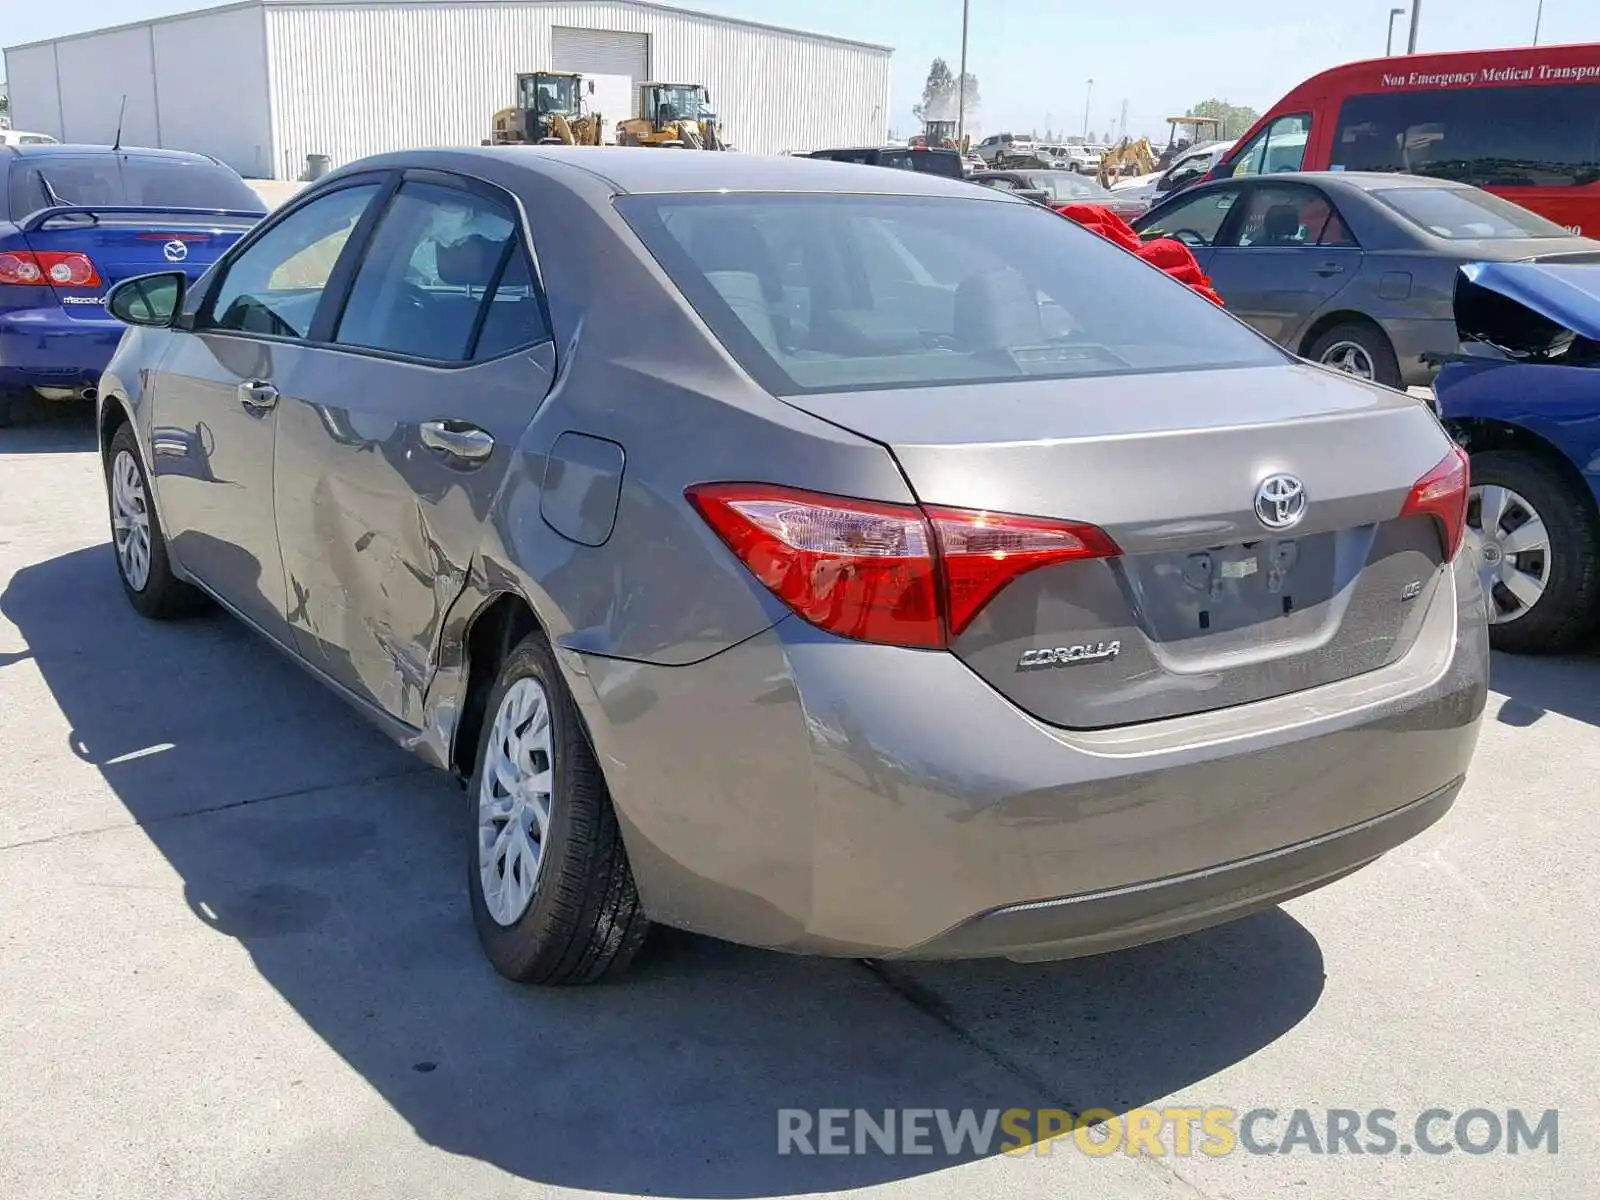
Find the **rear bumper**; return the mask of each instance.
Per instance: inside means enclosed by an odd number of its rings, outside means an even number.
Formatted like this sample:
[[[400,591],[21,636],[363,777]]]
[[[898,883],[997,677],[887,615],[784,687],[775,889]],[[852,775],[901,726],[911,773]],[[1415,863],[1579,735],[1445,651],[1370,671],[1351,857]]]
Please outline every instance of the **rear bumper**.
[[[95,385],[120,341],[124,326],[113,318],[98,314],[81,318],[68,316],[59,306],[0,311],[0,388],[60,387],[75,388]]]
[[[1046,726],[1022,714],[951,655],[862,645],[828,637],[793,619],[702,663],[686,667],[651,667],[565,652],[563,657],[615,799],[641,895],[654,919],[732,940],[800,952],[871,957],[1070,957],[1170,937],[1238,916],[1337,879],[1415,834],[1447,810],[1469,765],[1485,700],[1489,656],[1481,596],[1473,573],[1459,560],[1436,596],[1413,650],[1393,666],[1284,698],[1115,730],[1076,732]]]

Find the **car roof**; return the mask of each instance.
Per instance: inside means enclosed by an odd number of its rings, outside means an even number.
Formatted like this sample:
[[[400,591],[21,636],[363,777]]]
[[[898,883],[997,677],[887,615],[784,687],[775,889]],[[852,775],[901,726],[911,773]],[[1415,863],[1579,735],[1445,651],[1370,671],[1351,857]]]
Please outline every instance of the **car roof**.
[[[195,163],[216,163],[215,159],[205,155],[191,152],[164,149],[126,146],[115,148],[109,145],[91,144],[54,143],[50,144],[21,144],[4,147],[19,158],[90,157],[118,155],[145,158],[156,158]]]
[[[613,195],[636,194],[785,191],[879,195],[941,196],[985,199],[993,196],[955,177],[794,155],[779,156],[637,147],[579,147],[503,146],[401,151],[368,158],[341,168],[337,175],[363,170],[430,167],[467,174],[513,166],[569,182],[576,173]]]

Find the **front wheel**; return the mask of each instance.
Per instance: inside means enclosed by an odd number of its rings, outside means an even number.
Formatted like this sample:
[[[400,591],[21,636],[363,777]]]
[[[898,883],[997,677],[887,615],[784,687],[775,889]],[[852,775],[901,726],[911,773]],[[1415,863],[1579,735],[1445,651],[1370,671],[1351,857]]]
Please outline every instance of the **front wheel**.
[[[1392,346],[1382,330],[1373,325],[1353,322],[1334,326],[1318,337],[1305,357],[1356,377],[1397,389],[1402,386],[1399,364]]]
[[[1571,649],[1584,641],[1600,622],[1600,520],[1592,496],[1542,457],[1517,450],[1491,450],[1472,455],[1468,524],[1474,535],[1471,543],[1488,607],[1491,643],[1497,649],[1514,653],[1553,653]]]
[[[124,424],[118,427],[107,448],[105,464],[113,546],[120,582],[132,606],[144,617],[161,620],[187,615],[205,607],[203,593],[176,577],[171,568],[165,537],[150,497],[150,487],[131,426]]]
[[[467,883],[474,922],[483,949],[498,972],[514,981],[555,985],[591,983],[622,972],[642,945],[649,927],[637,893],[609,793],[547,639],[536,633],[523,640],[508,656],[489,700],[469,794],[470,844]]]

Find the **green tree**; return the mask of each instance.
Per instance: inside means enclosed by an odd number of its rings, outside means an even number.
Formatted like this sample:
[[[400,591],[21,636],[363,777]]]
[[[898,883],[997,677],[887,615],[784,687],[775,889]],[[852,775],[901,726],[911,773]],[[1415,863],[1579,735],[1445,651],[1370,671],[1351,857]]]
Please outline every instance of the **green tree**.
[[[1219,136],[1224,139],[1235,139],[1243,135],[1259,118],[1258,112],[1247,106],[1233,106],[1225,99],[1211,98],[1190,107],[1186,115],[1214,118],[1224,122]]]
[[[948,121],[957,120],[958,96],[968,125],[979,104],[978,79],[969,72],[965,77],[965,90],[958,89],[956,77],[944,58],[934,58],[924,85],[921,103],[913,106],[913,113],[919,121],[941,120]]]

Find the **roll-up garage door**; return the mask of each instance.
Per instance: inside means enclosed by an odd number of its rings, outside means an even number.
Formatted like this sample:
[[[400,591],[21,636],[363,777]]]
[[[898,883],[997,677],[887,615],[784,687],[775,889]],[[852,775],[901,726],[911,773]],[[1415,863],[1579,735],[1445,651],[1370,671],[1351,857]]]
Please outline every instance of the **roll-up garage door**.
[[[577,72],[586,75],[628,76],[635,85],[648,79],[649,61],[649,34],[556,26],[552,31],[553,70]]]

